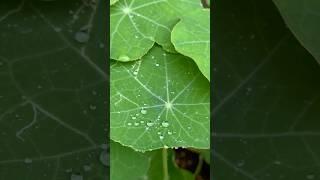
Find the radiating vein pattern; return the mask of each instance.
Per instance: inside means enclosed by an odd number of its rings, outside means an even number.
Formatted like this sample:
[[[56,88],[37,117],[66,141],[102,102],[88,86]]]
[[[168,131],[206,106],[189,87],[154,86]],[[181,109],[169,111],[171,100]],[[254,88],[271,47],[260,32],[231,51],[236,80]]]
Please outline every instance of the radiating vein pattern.
[[[209,117],[209,83],[197,68],[192,60],[180,55],[176,55],[165,52],[160,47],[156,46],[140,60],[128,63],[113,62],[111,68],[111,138],[115,141],[138,150],[144,151],[156,149],[164,147],[184,147],[209,148],[209,126],[210,122]]]
[[[16,0],[0,2],[0,99],[0,180],[17,179],[50,179],[57,180],[70,179],[75,173],[79,177],[87,177],[93,179],[106,179],[106,159],[99,156],[109,150],[106,144],[106,123],[105,119],[106,101],[106,65],[104,55],[104,37],[106,29],[101,23],[106,17],[105,12],[105,1],[81,1],[73,0],[65,2],[51,1],[53,2],[39,1]]]

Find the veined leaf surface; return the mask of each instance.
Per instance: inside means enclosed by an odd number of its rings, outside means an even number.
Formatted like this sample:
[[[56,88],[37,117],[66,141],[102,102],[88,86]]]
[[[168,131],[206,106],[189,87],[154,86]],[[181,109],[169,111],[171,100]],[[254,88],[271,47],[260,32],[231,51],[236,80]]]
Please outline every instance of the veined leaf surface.
[[[68,180],[74,178],[80,178],[100,180],[108,178],[106,173],[107,169],[104,159],[99,160],[100,154],[105,152],[106,145],[100,146],[106,142],[107,126],[105,119],[106,103],[107,95],[105,91],[107,87],[106,68],[104,53],[106,27],[102,22],[106,22],[106,1],[99,1],[95,4],[88,4],[78,0],[58,1],[31,1],[9,0],[0,2],[0,133],[0,178],[6,180],[15,180],[30,179],[34,180],[51,179]]]
[[[176,24],[173,29],[171,38],[173,45],[174,43],[175,48],[178,52],[191,58],[195,61],[199,68],[206,78],[210,80],[210,10],[200,9],[198,10],[194,10],[186,14],[182,17],[181,21]]]
[[[115,141],[138,150],[144,151],[156,149],[164,147],[184,147],[209,148],[209,127],[210,123],[209,114],[209,83],[196,66],[194,62],[190,59],[180,55],[166,53],[162,48],[155,46],[148,54],[138,61],[128,63],[112,62],[111,69],[111,138]]]
[[[290,29],[296,37],[301,43],[316,59],[320,64],[320,38],[319,34],[320,30],[320,1],[316,0],[273,0],[280,12],[283,18]]]
[[[256,180],[276,180],[281,179],[300,180],[319,179],[319,160],[320,148],[319,144],[320,126],[319,119],[320,113],[319,109],[320,75],[319,66],[313,58],[300,44],[283,23],[280,15],[271,1],[239,1],[226,0],[222,1],[215,1],[215,14],[214,18],[216,35],[214,42],[217,61],[214,61],[214,97],[213,114],[214,118],[213,155],[214,178],[219,179]]]

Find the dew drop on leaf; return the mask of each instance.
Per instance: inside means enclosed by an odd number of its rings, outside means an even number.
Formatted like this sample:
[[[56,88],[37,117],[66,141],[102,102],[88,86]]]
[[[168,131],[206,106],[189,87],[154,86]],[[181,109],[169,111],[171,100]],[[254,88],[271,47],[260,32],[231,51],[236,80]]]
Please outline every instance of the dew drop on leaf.
[[[107,151],[102,151],[100,155],[99,159],[102,164],[106,166],[109,166],[109,155]]]
[[[29,158],[25,158],[24,163],[28,164],[32,163],[32,159]]]
[[[140,124],[137,122],[133,124],[136,126],[138,126]]]
[[[163,137],[165,136],[161,135],[159,136],[160,140],[163,140],[165,138]]]
[[[83,180],[83,176],[78,174],[72,174],[70,180]]]
[[[120,55],[118,59],[121,61],[129,61],[131,59],[129,57],[125,55],[121,55],[121,57]]]
[[[88,33],[86,32],[80,31],[76,33],[74,38],[75,38],[76,41],[80,43],[83,43],[88,42],[90,37]]]
[[[133,124],[131,123],[127,123],[128,126],[131,126]]]
[[[89,165],[84,165],[83,168],[85,172],[87,172],[91,170],[91,166]]]
[[[154,125],[154,123],[150,122],[148,122],[147,125],[148,126],[150,127]]]
[[[147,110],[143,109],[139,112],[141,112],[141,114],[147,114]]]
[[[161,126],[162,125],[164,127],[168,127],[169,125],[169,123],[167,122],[162,122]]]

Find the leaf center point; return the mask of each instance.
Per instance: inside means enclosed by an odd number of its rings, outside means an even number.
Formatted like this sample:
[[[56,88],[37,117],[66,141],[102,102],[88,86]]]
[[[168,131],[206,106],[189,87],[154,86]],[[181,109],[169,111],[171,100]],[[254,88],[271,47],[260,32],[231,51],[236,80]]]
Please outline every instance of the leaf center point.
[[[171,102],[167,102],[166,101],[165,106],[167,109],[171,109],[172,107],[172,103]]]

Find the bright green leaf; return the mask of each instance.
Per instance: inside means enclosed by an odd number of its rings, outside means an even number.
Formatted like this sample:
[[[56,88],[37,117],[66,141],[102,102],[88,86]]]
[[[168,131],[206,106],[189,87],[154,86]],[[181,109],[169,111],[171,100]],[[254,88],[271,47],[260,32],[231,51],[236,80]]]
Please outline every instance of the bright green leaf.
[[[138,180],[147,179],[148,175],[147,173],[150,165],[151,159],[151,153],[143,153],[137,152],[130,148],[126,147],[123,146],[118,143],[114,142],[111,141],[111,157],[110,161],[111,163],[110,172],[110,176],[112,180],[123,180],[127,179],[134,180]]]
[[[320,1],[316,0],[273,0],[280,12],[286,23],[290,29],[296,37],[301,43],[317,60],[320,64],[320,38],[319,34],[320,30]]]
[[[111,138],[116,141],[124,145],[129,146],[142,151],[157,149],[165,146],[172,147],[184,147],[209,148],[209,132],[210,128],[209,109],[209,82],[202,75],[192,60],[180,55],[169,54],[158,47],[154,47],[148,54],[138,61],[128,63],[112,62],[111,69]]]
[[[174,51],[174,48],[170,40],[170,35],[172,27],[177,23],[178,19],[175,15],[175,13],[165,0],[149,1],[151,0],[120,0],[118,3],[111,7],[110,17],[110,43],[111,59],[122,61],[130,61],[139,59],[149,51],[155,42],[161,45],[165,50]]]
[[[206,78],[210,80],[210,10],[196,10],[192,11],[184,16],[180,22],[176,24],[176,25],[173,29],[171,38],[174,45],[177,51],[191,58],[195,61],[199,68]]]
[[[112,5],[119,1],[120,0],[110,0],[110,5]]]

